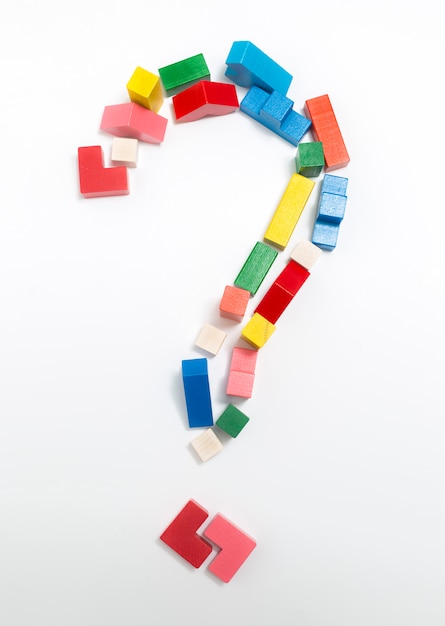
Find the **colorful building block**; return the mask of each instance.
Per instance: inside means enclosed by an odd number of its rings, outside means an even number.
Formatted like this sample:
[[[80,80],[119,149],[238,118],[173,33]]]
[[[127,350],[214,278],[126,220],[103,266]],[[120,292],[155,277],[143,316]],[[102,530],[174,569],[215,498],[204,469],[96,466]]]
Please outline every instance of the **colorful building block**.
[[[309,178],[318,177],[322,171],[324,164],[324,157],[323,144],[320,142],[308,142],[304,143],[300,143],[297,148],[297,153],[295,158],[296,170],[297,173]]]
[[[239,104],[235,86],[230,84],[224,83],[212,82],[203,80],[182,91],[173,97],[172,102],[176,120],[182,122],[188,122],[197,120],[207,116],[219,116],[231,113],[239,109]]]
[[[158,69],[159,73],[165,92],[167,96],[172,96],[201,80],[210,80],[210,72],[204,57],[201,53]]]
[[[257,242],[254,246],[247,259],[241,269],[234,282],[234,286],[247,290],[253,295],[256,293],[276,258],[278,253],[269,246],[261,242]]]
[[[257,86],[252,86],[243,99],[240,104],[240,110],[282,138],[294,145],[297,146],[311,126],[311,121],[304,116],[293,110],[293,101],[276,91],[269,93]]]
[[[195,342],[196,346],[214,355],[218,353],[227,335],[227,333],[220,329],[210,324],[205,324],[202,328]]]
[[[158,76],[139,66],[137,66],[129,80],[126,86],[130,100],[156,113],[159,111],[163,104],[164,99],[160,79]]]
[[[340,195],[346,195],[348,184],[349,179],[348,178],[330,174],[325,174],[322,182],[321,193],[330,193]]]
[[[192,428],[213,426],[213,415],[208,374],[208,365],[206,357],[196,359],[182,360],[182,373],[186,404],[188,416],[189,427]]]
[[[346,166],[350,160],[329,96],[326,94],[321,96],[307,100],[305,103],[305,112],[312,122],[312,131],[315,139],[323,143],[325,163],[325,171],[327,172],[341,168]]]
[[[208,517],[208,512],[194,500],[189,500],[184,507],[161,535],[160,539],[173,550],[195,568],[199,568],[212,551],[212,545],[202,537],[197,534],[197,531]]]
[[[244,316],[250,297],[250,291],[235,286],[227,285],[225,288],[219,305],[219,309],[221,317],[227,318],[237,322],[241,322]]]
[[[265,318],[257,312],[255,312],[252,317],[243,329],[241,333],[242,338],[250,344],[256,349],[261,349],[265,344],[275,331],[276,328],[274,324]]]
[[[104,157],[102,147],[98,145],[96,146],[86,146],[78,148],[78,164],[80,191],[83,197],[88,198],[108,196],[113,196],[128,195],[129,191],[128,172],[126,167],[104,167]]]
[[[269,288],[255,309],[254,314],[258,314],[263,318],[267,320],[270,324],[274,325],[283,313],[295,296],[282,286],[274,282]],[[248,323],[246,328],[242,332],[242,337],[245,332],[252,332],[252,327],[254,323],[254,317]],[[261,347],[253,344],[257,348]]]
[[[129,167],[137,167],[138,147],[138,140],[133,138],[113,137],[111,151],[111,162],[115,165],[119,165]]]
[[[316,220],[314,226],[312,236],[312,242],[320,248],[324,250],[331,251],[336,247],[338,238],[340,224],[332,222],[325,222]]]
[[[338,223],[342,221],[345,213],[347,198],[346,196],[329,193],[321,193],[319,202],[317,219],[325,221]]]
[[[254,85],[258,86],[269,92],[277,91],[285,96],[292,80],[292,76],[277,63],[252,43],[248,41],[236,41],[232,45],[226,60],[227,67],[225,75],[235,83],[240,86],[249,88]]]
[[[226,392],[227,395],[249,398],[252,396],[255,377],[255,371],[257,359],[257,351],[238,347],[233,348]]]
[[[223,450],[223,445],[211,428],[209,428],[190,442],[196,453],[203,462],[205,462]]]
[[[204,536],[219,547],[220,551],[217,555],[211,562],[207,569],[224,582],[228,583],[233,577],[249,556],[257,545],[255,540],[220,514],[217,514],[203,531]]]
[[[314,181],[295,173],[291,178],[276,210],[271,220],[264,236],[264,240],[272,244],[281,249],[285,248],[290,238],[315,185]]]
[[[100,126],[101,130],[115,136],[134,138],[144,142],[158,144],[163,142],[167,124],[167,119],[148,109],[134,102],[121,104],[106,106],[104,110]]]
[[[216,420],[215,424],[233,438],[236,438],[249,421],[249,417],[232,404],[229,404],[224,410],[220,417]]]
[[[322,253],[322,250],[311,242],[307,240],[301,240],[295,247],[291,253],[290,258],[306,269],[306,270],[310,271]]]

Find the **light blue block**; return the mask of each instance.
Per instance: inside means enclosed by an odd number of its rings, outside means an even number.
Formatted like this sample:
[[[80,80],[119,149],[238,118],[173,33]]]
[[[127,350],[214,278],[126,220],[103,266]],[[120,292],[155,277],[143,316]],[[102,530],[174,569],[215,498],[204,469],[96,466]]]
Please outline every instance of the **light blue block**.
[[[346,194],[348,183],[348,178],[342,177],[337,176],[329,174],[325,174],[322,184],[321,193],[329,193],[346,196]]]
[[[322,192],[320,198],[318,210],[317,220],[340,223],[344,217],[347,200],[347,197],[343,195],[339,195],[331,193]]]
[[[240,110],[254,119],[287,141],[296,146],[311,126],[311,121],[307,118],[292,110],[293,101],[282,95],[276,92],[269,94],[258,86],[252,86],[243,99],[240,104]]]
[[[319,220],[317,220],[314,225],[312,237],[312,243],[322,249],[330,251],[336,247],[339,230],[339,224],[332,222],[326,222]]]
[[[226,60],[227,67],[225,75],[235,83],[240,86],[249,88],[254,85],[258,86],[269,92],[276,91],[284,95],[287,93],[293,77],[277,63],[249,41],[238,41],[233,43]]]
[[[208,374],[208,366],[206,358],[182,360],[182,373],[186,404],[189,424],[190,428],[205,427],[213,426],[213,415]]]

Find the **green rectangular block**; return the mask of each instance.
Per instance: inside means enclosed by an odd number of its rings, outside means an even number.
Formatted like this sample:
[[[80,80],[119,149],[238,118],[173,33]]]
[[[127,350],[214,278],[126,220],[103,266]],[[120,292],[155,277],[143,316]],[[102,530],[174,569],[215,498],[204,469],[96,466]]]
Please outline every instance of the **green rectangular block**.
[[[203,55],[201,53],[175,63],[163,67],[158,70],[160,78],[167,96],[171,96],[176,94],[201,80],[210,80],[210,72]]]
[[[234,282],[234,286],[247,290],[254,296],[257,291],[278,254],[278,252],[263,242],[257,242],[248,257]]]
[[[297,173],[309,178],[317,177],[321,172],[325,164],[323,146],[322,142],[307,142],[298,144],[297,153],[295,159]]]
[[[229,404],[215,423],[220,428],[232,437],[236,438],[244,427],[249,422],[249,417],[232,404]]]

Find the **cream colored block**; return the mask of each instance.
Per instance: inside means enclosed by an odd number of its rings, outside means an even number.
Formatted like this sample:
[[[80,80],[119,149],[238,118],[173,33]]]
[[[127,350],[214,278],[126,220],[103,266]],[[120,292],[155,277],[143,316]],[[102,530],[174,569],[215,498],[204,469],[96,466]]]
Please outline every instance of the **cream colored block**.
[[[195,451],[202,461],[205,462],[220,452],[224,447],[212,429],[209,428],[190,442]]]
[[[322,249],[315,245],[311,242],[307,240],[301,240],[297,245],[291,253],[290,258],[302,266],[309,272],[322,253]]]
[[[137,167],[138,148],[138,140],[133,138],[114,137],[112,142],[111,155],[111,161],[114,165],[118,166]]]
[[[227,333],[216,327],[209,324],[205,324],[201,330],[195,342],[196,346],[214,355],[218,353],[227,335]]]

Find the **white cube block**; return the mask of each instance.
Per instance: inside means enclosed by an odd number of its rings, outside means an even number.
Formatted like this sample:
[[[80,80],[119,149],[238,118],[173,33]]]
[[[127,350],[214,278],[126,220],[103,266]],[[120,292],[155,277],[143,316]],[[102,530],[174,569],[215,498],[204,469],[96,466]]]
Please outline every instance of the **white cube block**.
[[[291,258],[302,266],[309,271],[318,259],[322,253],[322,249],[315,245],[311,242],[307,240],[301,240],[297,245],[292,252],[290,256]]]
[[[203,462],[207,461],[221,451],[223,448],[222,444],[211,428],[209,428],[190,442],[195,451]]]
[[[132,138],[114,137],[112,142],[111,155],[111,162],[116,166],[120,165],[130,167],[137,167],[138,147],[138,139]]]

